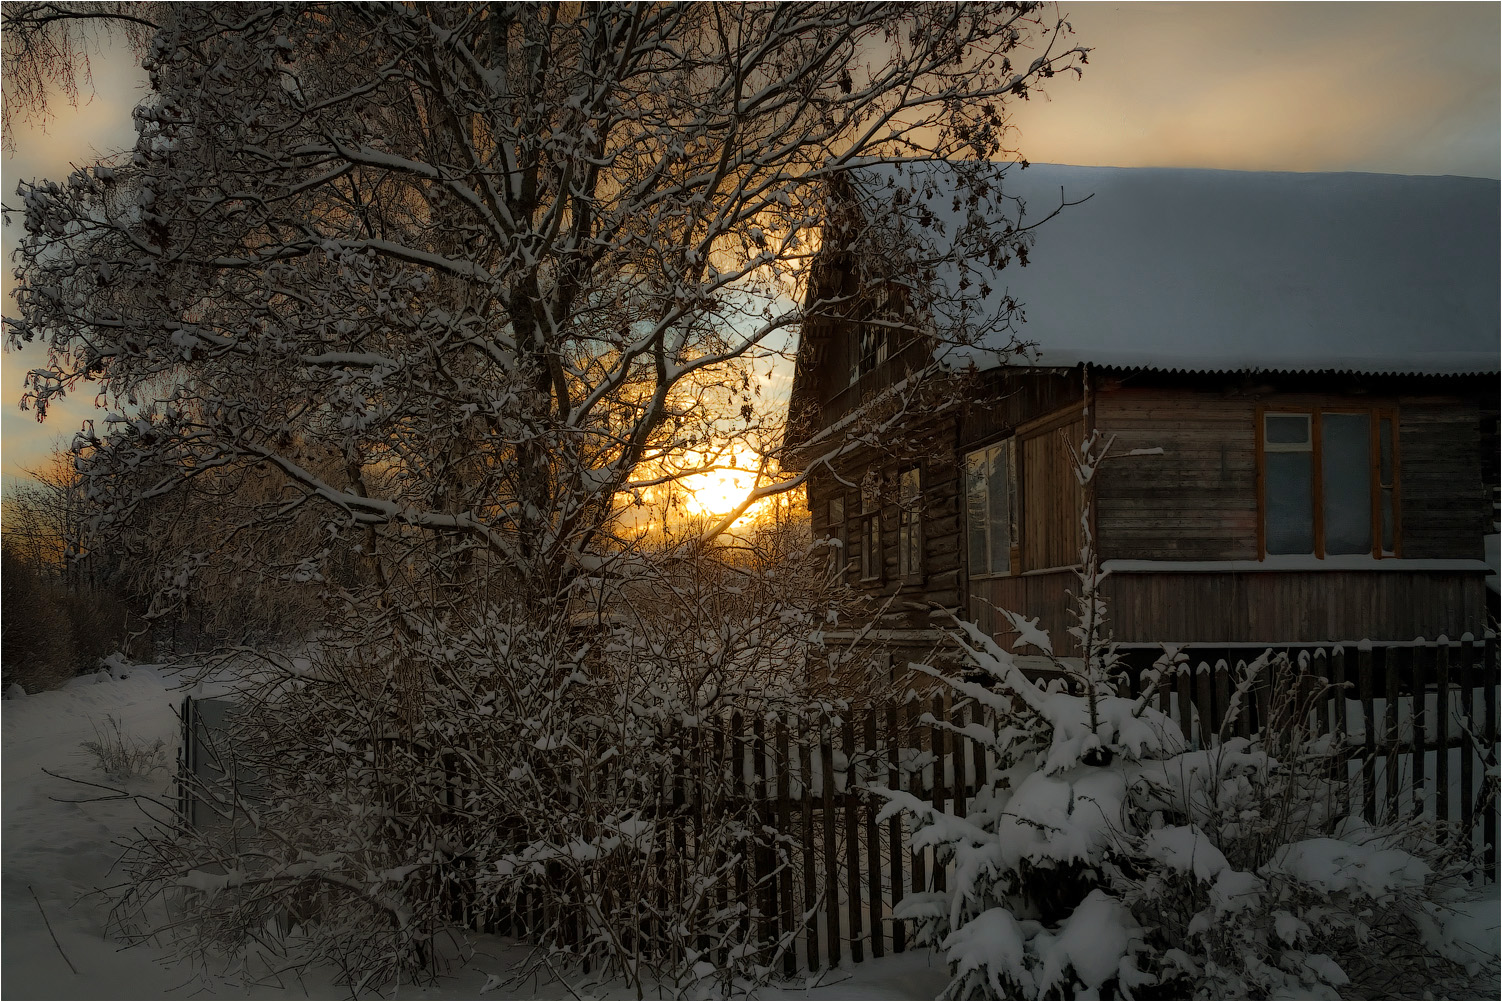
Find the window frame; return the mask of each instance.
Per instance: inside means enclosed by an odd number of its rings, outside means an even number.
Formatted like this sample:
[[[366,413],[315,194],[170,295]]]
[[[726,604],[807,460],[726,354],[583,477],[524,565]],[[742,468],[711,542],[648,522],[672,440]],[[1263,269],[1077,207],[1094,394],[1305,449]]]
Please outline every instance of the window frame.
[[[899,469],[896,476],[898,517],[897,532],[897,576],[905,583],[920,584],[925,580],[926,564],[925,535],[923,529],[923,504],[924,472],[922,463],[917,463]],[[904,494],[904,479],[910,475],[914,476],[915,486],[911,501]]]
[[[1377,404],[1367,405],[1337,403],[1333,404],[1270,404],[1257,406],[1255,425],[1257,512],[1257,548],[1259,561],[1297,554],[1269,554],[1267,550],[1267,509],[1266,456],[1268,452],[1306,451],[1303,447],[1291,448],[1266,441],[1266,420],[1269,415],[1307,416],[1309,423],[1309,451],[1311,458],[1313,537],[1313,557],[1322,560],[1327,558],[1326,547],[1323,420],[1325,414],[1368,415],[1368,510],[1372,543],[1369,553],[1374,559],[1393,559],[1402,557],[1401,458],[1399,413],[1395,406]],[[1389,422],[1391,446],[1390,466],[1391,484],[1385,484],[1382,478],[1382,430],[1384,422]],[[1383,491],[1391,491],[1392,550],[1383,547]],[[1338,554],[1335,556],[1355,556],[1359,554]]]
[[[841,584],[846,582],[849,564],[847,521],[846,520],[847,499],[842,493],[826,500],[826,535],[838,545],[831,546],[829,574],[834,583]],[[835,505],[839,506],[838,518],[835,517]]]
[[[963,508],[965,517],[964,542],[966,558],[966,576],[970,581],[1018,576],[1021,572],[1022,549],[1021,540],[1023,521],[1021,509],[1023,493],[1019,478],[1018,460],[1021,438],[1014,432],[964,450],[961,467]],[[971,455],[1005,447],[1008,495],[1009,540],[1007,566],[1004,570],[985,570],[977,572],[969,561],[971,537],[969,494],[969,467]],[[985,550],[989,554],[991,550],[988,518]]]
[[[857,521],[860,531],[860,547],[857,557],[856,568],[860,582],[864,584],[883,582],[884,578],[884,554],[881,535],[881,511],[882,501],[881,478],[878,471],[872,466],[861,482],[859,514]]]

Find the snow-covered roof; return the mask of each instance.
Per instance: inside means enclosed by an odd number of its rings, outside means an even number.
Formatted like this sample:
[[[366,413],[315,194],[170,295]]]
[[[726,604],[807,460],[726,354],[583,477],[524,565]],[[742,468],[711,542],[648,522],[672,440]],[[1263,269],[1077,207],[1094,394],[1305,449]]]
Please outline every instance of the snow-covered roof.
[[[982,306],[995,307],[1006,293],[1021,301],[1025,317],[1018,334],[1038,346],[1032,364],[1061,367],[1083,362],[1106,366],[1201,371],[1348,371],[1372,373],[1471,373],[1499,371],[1499,181],[1472,178],[1403,176],[1356,173],[1277,173],[1182,169],[1082,167],[1036,164],[1006,170],[1001,191],[1024,199],[1023,224],[1040,219],[1065,202],[1093,196],[1040,226],[1026,268],[1016,260],[993,272],[971,262],[969,289],[985,288]],[[899,187],[925,189],[915,199],[956,232],[976,211],[958,208],[950,165],[861,168],[866,194]],[[993,333],[974,344],[945,346],[945,361],[984,368],[1020,359],[998,353],[1007,336]],[[997,211],[1017,220],[1017,206],[1002,199]],[[959,273],[939,267],[939,290]]]

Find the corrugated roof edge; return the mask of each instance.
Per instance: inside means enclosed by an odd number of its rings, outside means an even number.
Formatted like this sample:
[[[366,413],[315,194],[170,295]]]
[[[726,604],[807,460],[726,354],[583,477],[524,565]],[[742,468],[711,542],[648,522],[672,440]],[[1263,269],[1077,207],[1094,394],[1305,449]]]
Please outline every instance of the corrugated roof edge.
[[[1108,360],[1067,352],[1033,351],[1029,357],[983,349],[970,348],[950,354],[941,348],[936,354],[942,364],[954,369],[964,369],[972,362],[980,372],[1002,367],[1041,369],[1067,369],[1084,363],[1101,370],[1124,372],[1151,372],[1193,374],[1259,373],[1293,375],[1316,374],[1358,374],[1380,376],[1466,377],[1502,374],[1502,356],[1484,356],[1461,353],[1439,354],[1429,366],[1415,361],[1336,359],[1304,365],[1219,364],[1190,359],[1179,363],[1149,360],[1133,361],[1124,359]],[[991,356],[984,365],[978,356]]]

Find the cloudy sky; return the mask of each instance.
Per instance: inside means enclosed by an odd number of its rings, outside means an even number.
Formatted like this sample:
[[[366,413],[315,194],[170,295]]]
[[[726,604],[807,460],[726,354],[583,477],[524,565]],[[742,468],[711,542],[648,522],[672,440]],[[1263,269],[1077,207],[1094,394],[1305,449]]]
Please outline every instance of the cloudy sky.
[[[1086,165],[1207,167],[1229,169],[1454,174],[1499,178],[1499,120],[1499,59],[1502,7],[1495,3],[1087,4],[1064,5],[1079,42],[1093,49],[1083,79],[1061,78],[1015,111],[1016,145],[1029,160]],[[15,205],[15,179],[65,175],[71,165],[132,142],[129,110],[145,86],[144,75],[124,53],[107,52],[93,62],[98,94],[77,112],[62,106],[46,129],[17,129],[17,151],[3,157],[4,204]],[[42,360],[36,351],[5,352],[0,377],[0,419],[3,423],[3,471],[7,479],[41,462],[56,442],[68,440],[91,410],[91,401],[77,397],[51,415],[44,427],[16,409],[25,370]],[[3,243],[7,261],[14,242],[8,226]],[[5,310],[11,312],[7,267]]]

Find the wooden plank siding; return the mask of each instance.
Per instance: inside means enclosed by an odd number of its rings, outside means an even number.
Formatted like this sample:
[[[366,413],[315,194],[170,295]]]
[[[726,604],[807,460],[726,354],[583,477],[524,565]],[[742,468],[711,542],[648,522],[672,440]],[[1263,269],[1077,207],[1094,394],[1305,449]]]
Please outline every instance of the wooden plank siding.
[[[927,390],[948,401],[947,409],[914,408],[914,420],[840,461],[839,477],[857,485],[874,468],[881,484],[882,581],[862,584],[853,566],[847,580],[874,600],[878,629],[893,631],[894,662],[922,653],[897,637],[903,631],[928,634],[918,643],[933,645],[932,629],[945,627],[944,610],[959,609],[1006,644],[1008,631],[995,606],[1038,618],[1062,656],[1077,653],[1068,634],[1082,500],[1067,450],[1094,427],[1116,440],[1094,483],[1096,547],[1101,560],[1170,561],[1161,568],[1114,571],[1102,586],[1115,639],[1127,643],[1317,643],[1361,640],[1397,641],[1481,633],[1488,623],[1487,594],[1480,570],[1175,570],[1170,562],[1256,561],[1260,551],[1258,416],[1262,409],[1380,409],[1397,414],[1399,558],[1479,559],[1494,510],[1498,422],[1495,392],[1473,381],[1434,381],[1434,396],[1412,396],[1413,379],[1324,375],[1099,373],[1073,369],[967,373],[933,380]],[[964,457],[969,450],[1016,435],[1021,574],[970,578],[966,565]],[[920,582],[898,580],[897,472],[914,462],[922,464],[923,577]],[[829,497],[844,496],[850,563],[858,556],[859,491],[819,473],[808,484],[814,536],[825,533]],[[846,412],[851,401],[900,378],[917,359],[896,357],[852,386],[836,387],[825,416]],[[848,359],[830,367],[848,374]]]
[[[1182,391],[1129,389],[1095,395],[1096,426],[1116,440],[1097,476],[1096,525],[1098,549],[1103,559],[1208,560],[1257,559],[1256,404],[1252,401]],[[1130,451],[1162,448],[1163,455],[1129,455]]]
[[[1362,640],[1395,641],[1480,634],[1487,621],[1486,590],[1480,573],[1412,571],[1370,572],[1344,571],[1184,573],[1137,573],[1116,571],[1100,587],[1110,616],[1106,625],[1118,643],[1321,643]],[[1039,619],[1039,626],[1049,632],[1059,655],[1078,653],[1065,631],[1072,625],[1070,591],[1077,590],[1077,578],[1071,571],[971,580],[970,617],[1007,646],[1013,633],[993,606]]]
[[[1022,536],[1022,571],[1030,571],[1072,566],[1078,563],[1081,543],[1080,522],[1083,496],[1074,468],[1071,447],[1078,449],[1084,434],[1083,417],[1076,417],[1057,426],[1044,428],[1030,435],[1020,435],[1019,477],[1020,529]]]
[[[1482,536],[1490,531],[1489,502],[1483,483],[1483,467],[1496,468],[1497,454],[1482,455],[1481,414],[1477,404],[1448,400],[1400,401],[1399,414],[1400,477],[1399,484],[1402,524],[1402,557],[1483,559]]]

